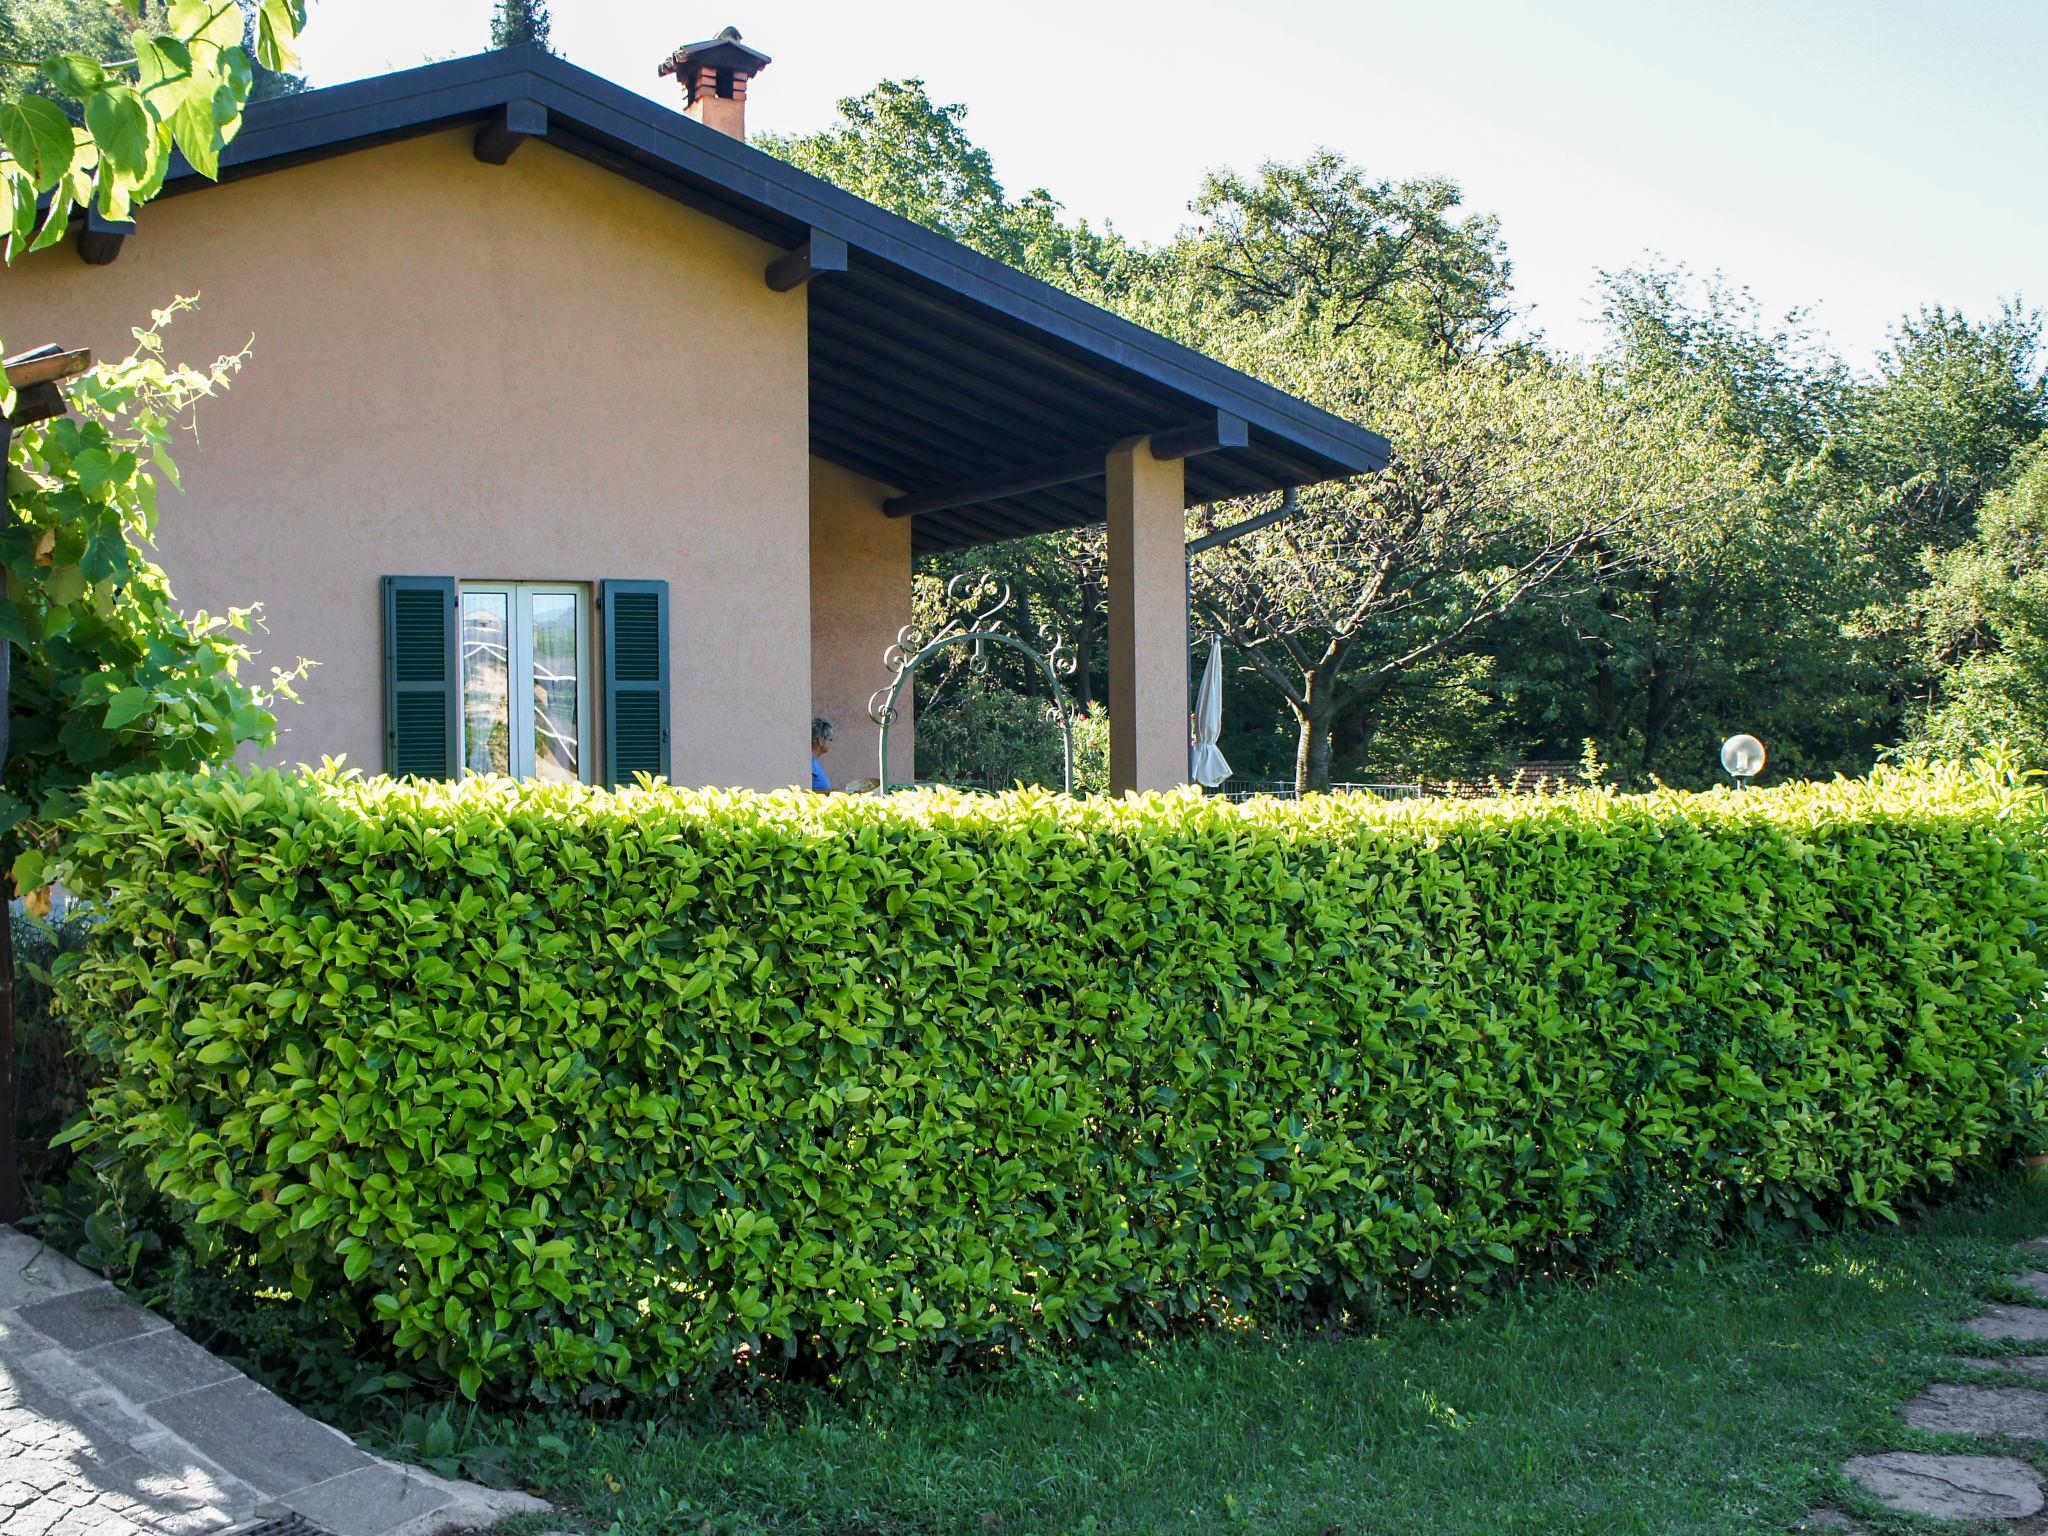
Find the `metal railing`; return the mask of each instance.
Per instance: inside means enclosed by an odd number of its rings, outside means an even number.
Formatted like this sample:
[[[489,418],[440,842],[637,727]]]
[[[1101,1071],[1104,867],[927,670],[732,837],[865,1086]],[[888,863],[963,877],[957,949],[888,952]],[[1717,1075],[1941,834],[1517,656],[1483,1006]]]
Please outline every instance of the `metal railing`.
[[[1328,793],[1365,795],[1388,800],[1418,799],[1424,797],[1425,787],[1419,783],[1406,784],[1337,782],[1331,785]],[[1225,789],[1215,792],[1235,803],[1259,797],[1292,799],[1300,797],[1293,780],[1254,781],[1245,787]]]

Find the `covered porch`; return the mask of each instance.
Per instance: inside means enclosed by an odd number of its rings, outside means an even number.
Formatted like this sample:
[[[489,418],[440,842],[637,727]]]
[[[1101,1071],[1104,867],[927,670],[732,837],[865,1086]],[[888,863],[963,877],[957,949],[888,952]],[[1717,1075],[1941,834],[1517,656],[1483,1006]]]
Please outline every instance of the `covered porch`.
[[[843,199],[869,220],[888,220],[890,240],[870,229],[864,248],[815,226],[766,272],[770,285],[804,289],[808,300],[813,711],[838,726],[836,778],[872,775],[878,746],[867,700],[887,676],[882,655],[909,620],[914,560],[1059,530],[1106,525],[1112,793],[1169,788],[1188,781],[1188,601],[1185,509],[1202,503],[1295,487],[1384,467],[1388,448],[1376,435],[805,177],[823,200]],[[901,728],[891,740],[891,780],[914,777],[914,734]]]

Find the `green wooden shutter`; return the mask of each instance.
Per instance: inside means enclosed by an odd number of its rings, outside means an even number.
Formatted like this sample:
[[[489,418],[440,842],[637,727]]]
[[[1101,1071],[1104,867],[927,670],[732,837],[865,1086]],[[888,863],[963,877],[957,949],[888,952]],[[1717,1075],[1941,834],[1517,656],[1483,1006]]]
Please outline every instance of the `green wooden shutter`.
[[[665,778],[670,774],[670,692],[668,583],[655,580],[605,580],[599,587],[603,642],[606,782],[613,785],[629,784],[637,772]]]
[[[461,687],[457,585],[453,577],[387,576],[383,578],[387,747],[386,769],[391,775],[454,780],[459,774],[461,758]]]

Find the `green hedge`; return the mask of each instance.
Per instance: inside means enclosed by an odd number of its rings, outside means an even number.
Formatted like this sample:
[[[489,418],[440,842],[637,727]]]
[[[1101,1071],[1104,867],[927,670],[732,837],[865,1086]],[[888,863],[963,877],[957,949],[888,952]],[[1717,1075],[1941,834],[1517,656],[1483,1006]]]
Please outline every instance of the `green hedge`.
[[[1953,771],[1760,792],[1463,803],[1091,801],[923,793],[891,800],[226,775],[100,782],[76,823],[68,879],[103,905],[104,926],[66,994],[108,1070],[89,1135],[146,1156],[149,1181],[196,1222],[223,1224],[275,1284],[360,1325],[365,1352],[490,1392],[560,1395],[601,1383],[653,1390],[760,1360],[1000,1347],[1345,1303],[1389,1284],[1477,1285],[1595,1238],[1631,1189],[1786,1215],[1887,1206],[2003,1150],[2009,1087],[2037,1040],[2027,1016],[2044,986],[2040,792]]]

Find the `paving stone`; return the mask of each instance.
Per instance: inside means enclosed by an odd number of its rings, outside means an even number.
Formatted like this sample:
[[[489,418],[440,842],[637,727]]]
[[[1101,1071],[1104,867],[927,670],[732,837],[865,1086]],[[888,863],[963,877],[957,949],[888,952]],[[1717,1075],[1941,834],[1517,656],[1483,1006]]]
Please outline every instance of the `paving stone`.
[[[524,1494],[489,1490],[375,1460],[339,1433],[298,1412],[71,1262],[0,1226],[0,1536],[213,1536],[250,1523],[265,1506],[346,1536],[425,1536],[451,1528],[485,1528],[512,1514],[544,1512],[549,1506]]]
[[[92,1471],[89,1480],[100,1493],[98,1507],[112,1509],[166,1536],[204,1536],[236,1523],[236,1516],[214,1496],[216,1491],[206,1479],[190,1479],[184,1466],[168,1466],[149,1456],[134,1453]]]
[[[78,1361],[137,1406],[145,1406],[165,1398],[238,1378],[240,1372],[173,1329],[163,1329],[79,1352]]]
[[[224,1509],[250,1514],[258,1510],[265,1496],[256,1489],[206,1459],[190,1445],[166,1429],[159,1427],[153,1433],[134,1442],[133,1449],[161,1467],[175,1468],[177,1483],[208,1503]]]
[[[2040,1270],[2028,1270],[2013,1277],[2014,1283],[2034,1296],[2044,1302],[2048,1302],[2048,1273]]]
[[[27,1235],[0,1226],[0,1312],[14,1311],[35,1302],[89,1289],[112,1290],[106,1281]]]
[[[21,1361],[54,1348],[54,1342],[16,1317],[0,1316],[0,1367],[11,1361]]]
[[[338,1432],[306,1416],[255,1383],[239,1378],[158,1401],[150,1407],[150,1415],[216,1464],[265,1495],[280,1496],[375,1464],[371,1458]]]
[[[2045,1502],[2039,1475],[2028,1465],[2006,1457],[1950,1456],[1902,1452],[1851,1459],[1841,1470],[1893,1510],[1958,1520],[2021,1519],[2041,1512]]]
[[[168,1323],[111,1290],[79,1292],[27,1305],[20,1310],[22,1320],[66,1349],[78,1351],[168,1328]]]
[[[1988,1302],[1983,1313],[1964,1322],[1961,1327],[1978,1337],[1990,1340],[2006,1340],[2048,1343],[2048,1308]]]
[[[425,1519],[454,1502],[447,1493],[398,1467],[375,1462],[359,1470],[286,1496],[281,1502],[293,1511],[338,1536],[376,1536]]]
[[[2028,1388],[1936,1384],[1899,1411],[1907,1424],[1929,1432],[1968,1435],[2003,1435],[2032,1439],[2048,1438],[2048,1394]]]
[[[1865,1527],[1841,1511],[1823,1507],[1810,1512],[1792,1528],[1795,1533],[1822,1531],[1830,1532],[1834,1536],[1870,1536]]]
[[[1965,1368],[2011,1372],[2031,1377],[2048,1378],[2048,1355],[2011,1355],[1995,1357],[1968,1357],[1958,1356],[1946,1357],[1938,1363],[1946,1371],[1958,1371]]]
[[[2017,1246],[2023,1251],[2036,1252],[2048,1252],[2048,1235],[2043,1235],[2021,1241]]]

